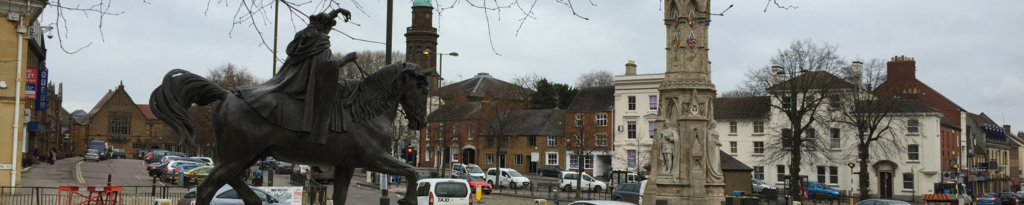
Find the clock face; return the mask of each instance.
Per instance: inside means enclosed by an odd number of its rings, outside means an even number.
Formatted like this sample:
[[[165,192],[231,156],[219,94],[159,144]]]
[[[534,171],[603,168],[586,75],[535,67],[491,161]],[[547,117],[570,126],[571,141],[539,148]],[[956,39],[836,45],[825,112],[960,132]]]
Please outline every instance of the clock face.
[[[429,14],[425,14],[425,18],[428,18],[428,20],[431,16],[431,14],[427,13]]]
[[[699,107],[695,105],[693,105],[690,110],[691,113],[694,114],[698,114],[699,110]]]

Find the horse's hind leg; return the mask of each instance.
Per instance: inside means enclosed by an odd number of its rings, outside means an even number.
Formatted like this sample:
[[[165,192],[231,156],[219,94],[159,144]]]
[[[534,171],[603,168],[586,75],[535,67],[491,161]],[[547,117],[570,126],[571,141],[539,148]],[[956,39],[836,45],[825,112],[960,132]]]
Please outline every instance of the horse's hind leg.
[[[240,197],[246,205],[258,205],[262,203],[261,199],[255,193],[238,175],[242,173],[240,170],[228,183],[236,192]],[[254,158],[242,166],[242,168],[247,168],[253,166],[257,162]]]
[[[334,172],[334,177],[335,177],[333,186],[334,186],[333,200],[335,204],[345,204],[348,190],[354,170],[354,168],[348,167],[337,167],[336,165]]]
[[[405,176],[408,180],[406,195],[398,201],[398,205],[413,205],[417,204],[416,199],[416,186],[417,176],[413,167],[387,154],[381,153],[377,159],[377,160],[366,166],[370,171],[379,172],[387,174]]]
[[[207,205],[211,202],[218,189],[233,180],[239,180],[238,175],[243,169],[240,168],[247,163],[247,161],[243,161],[221,160],[214,168],[206,179],[204,179],[197,189],[198,196],[196,204]],[[253,204],[247,203],[247,205],[251,205]],[[250,189],[249,193],[252,193]]]

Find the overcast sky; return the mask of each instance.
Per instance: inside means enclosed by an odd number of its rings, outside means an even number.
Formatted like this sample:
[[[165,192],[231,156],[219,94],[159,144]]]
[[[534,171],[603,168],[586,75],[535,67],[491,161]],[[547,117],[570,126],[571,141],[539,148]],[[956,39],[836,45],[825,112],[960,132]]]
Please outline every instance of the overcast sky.
[[[785,10],[770,6],[766,13],[764,1],[716,0],[711,2],[712,12],[717,13],[734,4],[724,15],[711,18],[709,43],[712,79],[720,92],[734,89],[749,69],[766,66],[771,55],[794,40],[809,38],[816,42],[838,44],[840,54],[849,60],[879,58],[888,59],[896,55],[914,57],[917,62],[917,78],[970,112],[987,114],[1000,123],[1016,125],[1016,130],[1024,130],[1024,36],[1024,1],[862,1],[778,0],[782,4],[791,4],[800,8]],[[459,57],[446,57],[442,66],[444,78],[457,81],[485,72],[506,81],[518,75],[536,73],[555,82],[573,84],[579,74],[594,70],[606,70],[621,76],[627,60],[635,60],[640,74],[665,72],[665,29],[661,2],[652,0],[593,0],[594,6],[583,0],[573,0],[576,12],[590,20],[575,17],[567,7],[552,0],[538,0],[534,12],[536,18],[527,20],[517,34],[522,14],[516,6],[497,12],[489,11],[490,31],[483,10],[471,7],[467,2],[482,4],[480,0],[464,0],[433,18],[440,35],[438,53],[459,52]],[[101,39],[98,14],[84,16],[77,12],[67,13],[67,31],[61,26],[61,35],[68,34],[63,46],[69,50],[93,43],[76,54],[66,54],[54,38],[47,41],[48,54],[47,63],[52,81],[65,83],[64,107],[69,111],[79,109],[90,110],[105,93],[123,81],[126,90],[137,104],[148,104],[149,94],[170,69],[181,68],[203,75],[210,69],[228,63],[245,66],[263,80],[271,77],[272,54],[263,46],[256,30],[247,25],[231,26],[238,3],[210,5],[208,13],[205,1],[154,1],[149,3],[116,1],[109,9],[124,14],[104,17]],[[385,42],[386,1],[356,0],[364,9],[360,12],[351,1],[340,1],[342,7],[353,11],[353,21],[361,25],[339,23],[336,28],[357,38]],[[405,46],[404,30],[411,24],[411,0],[396,0],[395,5],[393,48],[401,51]],[[332,51],[384,50],[384,45],[352,40],[337,32],[332,32]],[[282,8],[279,47],[282,51],[297,30],[306,26],[300,21],[293,27],[291,16]],[[272,42],[273,28],[257,18],[257,23],[268,43]],[[45,25],[56,22],[56,8],[46,8],[41,20]],[[319,11],[311,4],[299,8],[307,14]],[[432,2],[446,7],[455,0],[440,0]]]

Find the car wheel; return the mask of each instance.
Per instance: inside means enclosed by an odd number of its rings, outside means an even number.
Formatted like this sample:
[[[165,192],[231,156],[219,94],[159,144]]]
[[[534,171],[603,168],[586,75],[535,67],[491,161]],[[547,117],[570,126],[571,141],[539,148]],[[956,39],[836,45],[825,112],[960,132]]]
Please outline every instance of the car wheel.
[[[624,201],[621,197],[617,197],[613,200],[618,201]]]
[[[563,187],[563,191],[567,192],[572,191],[572,186],[568,184]]]
[[[598,186],[596,186],[593,188],[593,192],[598,193],[600,193],[602,191],[602,187]]]
[[[499,185],[494,184],[493,181],[489,180],[486,182],[492,185],[497,186]]]

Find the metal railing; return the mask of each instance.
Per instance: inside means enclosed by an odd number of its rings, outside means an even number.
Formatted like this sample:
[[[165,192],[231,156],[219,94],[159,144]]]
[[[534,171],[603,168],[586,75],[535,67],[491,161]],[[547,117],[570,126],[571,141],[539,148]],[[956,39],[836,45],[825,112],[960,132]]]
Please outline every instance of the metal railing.
[[[577,198],[575,189],[569,190],[565,190],[556,183],[533,183],[526,186],[512,188],[510,187],[493,187],[492,194],[527,197],[541,199],[554,200],[556,196],[559,201],[592,200],[613,200],[612,196],[613,188],[603,186],[600,192],[594,192],[590,190],[582,190],[581,196]]]
[[[327,190],[327,186],[318,183],[311,179],[307,179],[306,175],[298,173],[292,173],[289,178],[291,184],[299,186],[303,186],[303,204],[322,205],[327,204],[328,196]]]
[[[0,187],[0,204],[27,205],[40,205],[67,204],[70,199],[71,204],[78,204],[86,201],[85,197],[79,196],[72,193],[70,198],[67,193],[60,194],[57,187]],[[168,199],[176,201],[182,198],[187,192],[187,188],[172,186],[121,186],[122,190],[119,194],[120,200],[120,204],[151,204],[157,199]],[[88,196],[88,191],[83,190],[78,193]]]

